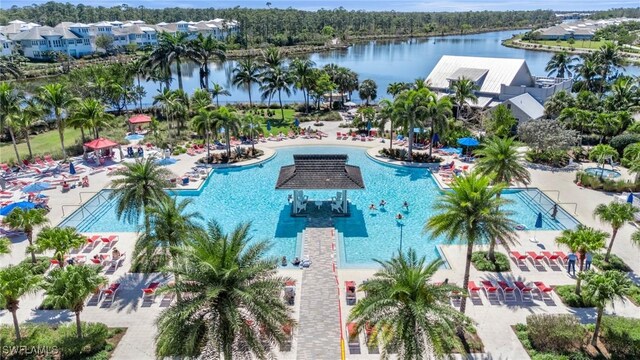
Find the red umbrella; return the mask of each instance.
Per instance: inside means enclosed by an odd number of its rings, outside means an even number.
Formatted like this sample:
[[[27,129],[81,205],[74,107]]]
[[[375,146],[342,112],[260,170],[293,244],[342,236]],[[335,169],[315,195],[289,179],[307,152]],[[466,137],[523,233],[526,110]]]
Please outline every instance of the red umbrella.
[[[107,148],[111,148],[119,145],[119,144],[111,140],[103,138],[100,138],[93,140],[84,144],[85,147],[95,150],[105,149]]]
[[[137,115],[133,116],[128,120],[130,124],[138,124],[147,123],[152,121],[151,117],[147,115],[145,115],[139,114],[141,115]]]

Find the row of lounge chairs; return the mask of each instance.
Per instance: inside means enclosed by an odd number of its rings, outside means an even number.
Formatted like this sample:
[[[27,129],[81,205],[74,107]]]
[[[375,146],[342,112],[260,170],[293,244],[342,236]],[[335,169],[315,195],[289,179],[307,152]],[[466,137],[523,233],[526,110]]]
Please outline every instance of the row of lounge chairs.
[[[554,289],[546,285],[542,282],[538,281],[533,282],[533,286],[529,286],[521,281],[514,281],[512,285],[505,281],[498,281],[495,283],[489,280],[480,281],[480,287],[473,281],[469,281],[467,288],[469,295],[472,300],[480,298],[480,291],[483,291],[488,300],[500,301],[500,294],[505,302],[517,301],[516,293],[520,295],[520,300],[524,302],[529,302],[533,301],[533,292],[537,292],[539,294],[540,300],[551,300],[551,293]]]
[[[560,251],[540,251],[540,254],[533,251],[528,251],[524,254],[517,251],[510,251],[510,256],[515,262],[519,266],[524,266],[527,264],[525,262],[528,258],[536,267],[543,266],[542,260],[546,261],[550,266],[554,265],[560,266],[567,262],[567,256],[564,252]]]
[[[372,141],[376,138],[375,137],[369,136],[362,134],[358,134],[354,132],[350,133],[352,134],[347,133],[337,132],[336,135],[336,139],[339,140],[346,140],[350,138],[354,141],[359,140],[364,142],[367,141]]]

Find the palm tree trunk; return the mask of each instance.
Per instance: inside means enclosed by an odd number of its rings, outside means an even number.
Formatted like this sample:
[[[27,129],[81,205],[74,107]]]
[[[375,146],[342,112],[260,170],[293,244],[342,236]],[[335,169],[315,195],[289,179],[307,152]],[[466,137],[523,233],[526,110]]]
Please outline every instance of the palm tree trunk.
[[[585,254],[580,253],[579,266],[579,273],[583,272],[584,262]],[[580,295],[581,289],[581,278],[579,275],[577,278],[575,293],[578,295]]]
[[[467,245],[466,257],[465,268],[462,287],[465,292],[468,287],[469,280],[470,274],[470,268],[473,249],[473,242],[469,241]],[[460,308],[460,312],[464,314],[466,310],[467,297],[463,295]]]
[[[410,126],[409,132],[408,149],[408,161],[411,162],[412,162],[412,158],[413,142],[413,138],[414,134],[413,129],[413,122],[410,122],[409,126]]]
[[[227,146],[227,155],[229,159],[231,155],[230,132],[229,129],[225,129],[225,135]]]
[[[176,66],[177,70],[176,72],[178,80],[179,89],[182,90],[183,90],[183,84],[182,79],[181,66],[180,68],[181,63],[179,58],[176,58]]]
[[[613,228],[612,233],[612,235],[609,246],[608,246],[604,261],[607,262],[609,261],[610,253],[611,253],[613,244],[617,234],[618,230],[617,228]]]
[[[252,107],[251,90],[251,82],[248,82],[248,87],[247,85],[248,91],[249,101],[250,105],[249,103],[250,108]]]
[[[390,152],[392,151],[393,137],[393,120],[390,120],[390,135],[389,148]],[[383,137],[384,135],[384,130],[383,132]]]
[[[281,96],[281,90],[278,90],[278,95],[279,101],[281,112],[282,121],[284,122],[284,111]]]
[[[59,135],[61,147],[63,158],[64,161],[66,161],[67,157],[64,144],[64,128],[62,125],[62,121],[58,115],[57,122]]]
[[[26,142],[28,149],[30,159],[31,158],[33,158],[32,149],[30,144],[29,133],[29,129],[25,128],[24,130],[24,134]]]
[[[27,239],[29,243],[31,251],[30,250],[31,255],[31,259],[33,264],[35,264],[37,261],[35,254],[35,252],[33,249],[33,232],[31,231],[27,231],[26,234]]]
[[[219,102],[219,95],[216,95],[216,106],[219,108],[220,107]]]
[[[77,311],[75,313],[76,319],[76,321],[77,335],[80,340],[83,337],[82,332],[82,328],[80,318],[80,313],[81,312]]]
[[[205,137],[206,135],[207,149],[207,163],[209,163],[210,157],[210,133],[207,125],[206,130],[206,132]]]
[[[16,338],[16,342],[20,342],[21,341],[21,337],[19,323],[17,316],[17,311],[18,307],[16,306],[12,307],[11,311],[13,320],[14,329]]]
[[[205,75],[204,73],[205,79],[205,88],[208,92],[209,88],[209,71],[208,62],[208,58],[205,58],[204,61],[204,67]]]
[[[489,249],[487,253],[487,257],[491,262],[495,264],[496,263],[495,248],[497,244],[497,240],[492,238],[489,245]],[[496,198],[498,198],[499,199],[501,195],[499,192],[497,195],[496,193]]]
[[[595,347],[597,346],[597,341],[601,325],[601,321],[603,313],[603,309],[602,307],[598,307],[597,313],[597,317],[596,321],[593,335],[591,341],[591,345]]]
[[[18,166],[22,165],[19,153],[17,147],[17,145],[15,137],[13,130],[11,126],[9,126],[9,130],[13,145],[17,160]]]
[[[431,138],[429,142],[429,155],[430,159],[432,157],[433,141],[435,132],[434,121],[432,118],[431,129]]]

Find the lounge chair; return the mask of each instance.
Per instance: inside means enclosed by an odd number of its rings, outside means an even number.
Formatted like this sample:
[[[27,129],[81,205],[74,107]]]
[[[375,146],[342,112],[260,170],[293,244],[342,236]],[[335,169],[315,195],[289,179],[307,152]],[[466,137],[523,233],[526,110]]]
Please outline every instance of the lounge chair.
[[[156,291],[160,284],[159,282],[151,282],[147,287],[142,289],[143,296],[143,300],[146,299],[155,299]]]
[[[533,289],[532,288],[525,285],[524,282],[519,281],[515,281],[514,284],[518,291],[519,291],[520,295],[522,301],[532,301],[532,293]]]
[[[344,211],[342,209],[342,205],[339,203],[331,203],[331,208],[332,212],[335,211],[340,212]]]
[[[101,242],[101,236],[99,235],[94,235],[87,238],[87,248],[90,247],[93,249],[100,240]]]
[[[356,322],[351,322],[346,325],[349,353],[352,354],[360,354],[361,350],[360,349],[360,343],[358,330]]]
[[[108,288],[101,289],[101,292],[100,297],[104,296],[103,301],[106,301],[108,298],[112,304],[114,300],[118,290],[121,284],[119,283],[111,283]]]
[[[355,281],[345,281],[346,305],[355,305],[357,299],[356,294],[356,285]]]
[[[550,265],[552,260],[554,262],[557,264],[558,264],[558,259],[561,257],[557,254],[555,254],[548,251],[541,251],[541,253],[545,258]]]
[[[105,245],[104,248],[107,249],[111,249],[111,248],[115,242],[117,242],[119,237],[116,235],[110,235],[107,237],[102,237],[101,240]]]
[[[100,254],[99,253],[98,258],[91,258],[91,262],[96,265],[103,267],[107,265],[109,263],[110,255],[106,254]]]
[[[57,166],[58,164],[57,162],[52,159],[51,155],[45,155],[44,157],[44,161],[51,166]]]
[[[564,263],[568,262],[567,261],[568,256],[563,252],[561,251],[555,251],[554,254],[558,255],[558,258]]]
[[[119,255],[121,256],[116,259],[111,259],[109,269],[106,271],[110,271],[115,272],[124,262],[126,258],[126,252],[124,252]]]
[[[482,280],[481,283],[485,294],[487,298],[487,299],[491,300],[492,298],[499,301],[498,293],[498,289],[492,282],[487,280]]]
[[[549,287],[542,282],[538,281],[534,282],[534,284],[536,288],[538,293],[539,293],[541,300],[547,299],[551,300],[551,293],[553,290],[553,288]]]
[[[336,137],[339,141],[342,137],[342,133],[340,132],[336,132]]]
[[[480,298],[479,293],[479,292],[482,288],[476,285],[474,281],[469,281],[468,284],[467,289],[469,293],[470,298],[473,299],[475,293],[475,298],[478,299]]]
[[[498,281],[498,286],[501,291],[503,295],[503,300],[504,298],[505,302],[511,301],[515,301],[517,300],[515,294],[515,288],[510,286],[507,282],[503,281]]]
[[[287,304],[291,306],[293,306],[295,303],[296,288],[296,284],[294,280],[290,280],[285,282],[284,295],[284,299]]]
[[[544,265],[540,262],[545,258],[545,256],[541,254],[537,254],[536,252],[532,251],[527,251],[526,253],[531,260],[536,266],[538,265],[542,266]]]
[[[525,265],[525,262],[527,258],[527,256],[522,254],[517,251],[510,251],[510,255],[512,259],[516,262],[517,265]]]

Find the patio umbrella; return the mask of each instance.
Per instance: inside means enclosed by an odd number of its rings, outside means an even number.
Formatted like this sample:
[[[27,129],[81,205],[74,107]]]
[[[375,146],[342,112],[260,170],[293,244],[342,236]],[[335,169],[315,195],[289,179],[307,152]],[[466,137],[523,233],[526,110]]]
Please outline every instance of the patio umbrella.
[[[38,182],[25,186],[22,190],[22,192],[27,193],[34,192],[38,192],[52,188],[50,184],[45,182]]]
[[[633,204],[634,200],[634,195],[635,194],[631,193],[628,195],[627,202],[628,203]]]
[[[22,202],[18,202],[12,203],[1,208],[0,209],[0,215],[5,216],[7,215],[16,208],[28,209],[32,209],[36,206],[35,205],[34,203],[25,201],[20,201]]]
[[[69,172],[71,175],[75,175],[76,174],[76,170],[74,164],[72,163],[70,163],[69,168]]]
[[[298,118],[295,118],[294,123],[295,126],[298,127],[299,127],[300,123]]]
[[[266,127],[267,131],[271,131],[271,122],[269,121],[267,121]]]
[[[468,137],[464,137],[466,138],[459,138],[457,142],[461,145],[463,146],[472,147],[477,146],[479,145],[479,141],[477,139]]]
[[[536,230],[537,229],[541,229],[543,225],[542,214],[541,212],[538,212],[537,218],[534,226]],[[534,235],[533,238],[530,239],[531,242],[537,243],[538,241],[536,238],[536,231],[534,231]]]

